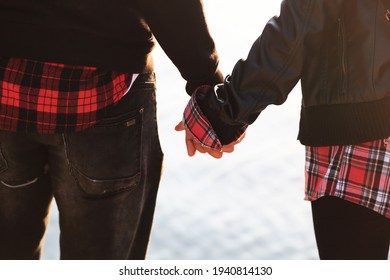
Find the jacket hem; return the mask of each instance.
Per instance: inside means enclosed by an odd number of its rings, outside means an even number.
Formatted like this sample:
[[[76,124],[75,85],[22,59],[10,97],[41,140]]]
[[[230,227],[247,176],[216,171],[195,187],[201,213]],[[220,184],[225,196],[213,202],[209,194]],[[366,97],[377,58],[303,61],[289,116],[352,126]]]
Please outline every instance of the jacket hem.
[[[301,115],[298,139],[303,145],[314,146],[351,145],[362,143],[369,141],[388,138],[390,135],[390,97],[387,97],[380,100],[370,102],[350,104],[324,105],[301,108]]]

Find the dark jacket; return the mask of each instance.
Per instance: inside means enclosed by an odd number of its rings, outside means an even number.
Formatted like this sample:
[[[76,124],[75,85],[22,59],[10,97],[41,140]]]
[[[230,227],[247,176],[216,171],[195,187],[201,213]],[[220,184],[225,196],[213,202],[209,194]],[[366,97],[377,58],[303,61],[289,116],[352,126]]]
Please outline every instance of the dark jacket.
[[[200,105],[212,124],[217,134],[221,136],[224,143],[231,141],[234,130],[253,122],[264,108],[270,104],[282,104],[300,79],[302,90],[302,107],[298,139],[304,144],[313,146],[328,145],[355,144],[371,140],[390,137],[390,29],[389,14],[390,4],[387,8],[380,0],[284,0],[282,4],[280,16],[272,18],[265,27],[261,36],[255,41],[246,60],[242,60],[237,63],[230,77],[226,79],[223,87],[218,90],[219,100],[213,95],[207,95]]]
[[[155,38],[179,70],[184,78],[188,82],[187,89],[190,94],[196,86],[203,84],[213,84],[224,81],[218,70],[218,56],[213,42],[208,31],[203,12],[202,2],[198,0],[57,0],[0,0],[0,56],[10,56],[34,59],[44,61],[51,61],[77,65],[85,65],[133,73],[153,72],[153,60],[151,54],[152,50],[156,43]]]

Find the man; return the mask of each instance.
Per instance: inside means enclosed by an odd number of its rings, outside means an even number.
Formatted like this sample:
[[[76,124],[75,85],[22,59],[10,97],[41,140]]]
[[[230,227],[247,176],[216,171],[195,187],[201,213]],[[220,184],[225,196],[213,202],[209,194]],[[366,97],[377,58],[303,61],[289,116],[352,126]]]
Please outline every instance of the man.
[[[388,142],[390,134],[390,53],[388,49],[390,42],[389,0],[348,0],[340,1],[318,0],[284,0],[282,4],[280,16],[271,19],[265,27],[261,36],[255,41],[246,60],[240,60],[235,66],[231,75],[215,91],[209,86],[200,87],[192,97],[184,115],[184,123],[177,125],[177,130],[186,130],[187,153],[192,156],[196,151],[222,154],[221,147],[239,138],[249,124],[253,123],[261,112],[270,104],[283,104],[296,83],[301,80],[303,98],[298,139],[306,148],[306,199],[312,202],[313,216],[317,243],[321,259],[388,259],[390,236],[390,148]]]
[[[155,107],[155,82],[152,53],[157,40],[185,79],[187,92],[191,94],[199,85],[214,85],[224,80],[218,68],[218,56],[208,30],[201,0],[103,0],[62,0],[54,1],[0,0],[0,34],[3,39],[0,46],[0,259],[39,259],[51,201],[54,196],[59,211],[61,259],[145,259],[152,222],[163,157],[158,138]]]

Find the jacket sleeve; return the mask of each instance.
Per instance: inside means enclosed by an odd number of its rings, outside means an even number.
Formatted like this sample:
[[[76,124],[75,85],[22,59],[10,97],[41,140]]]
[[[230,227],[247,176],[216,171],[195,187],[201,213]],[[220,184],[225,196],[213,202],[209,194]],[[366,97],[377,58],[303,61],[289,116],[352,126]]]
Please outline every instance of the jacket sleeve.
[[[199,85],[214,85],[223,82],[223,76],[218,68],[219,59],[214,42],[210,35],[207,25],[201,0],[138,0],[139,7],[142,12],[151,31],[164,51],[179,70],[183,78],[187,81],[186,90],[190,95]]]
[[[238,131],[245,125],[253,123],[261,112],[270,104],[278,105],[284,103],[289,93],[300,79],[303,65],[304,39],[306,28],[309,22],[314,0],[286,0],[282,2],[280,15],[271,19],[266,25],[261,35],[254,43],[246,60],[241,60],[237,62],[230,76],[228,76],[216,92],[202,96],[198,103],[200,108],[211,124],[223,144],[230,143]]]

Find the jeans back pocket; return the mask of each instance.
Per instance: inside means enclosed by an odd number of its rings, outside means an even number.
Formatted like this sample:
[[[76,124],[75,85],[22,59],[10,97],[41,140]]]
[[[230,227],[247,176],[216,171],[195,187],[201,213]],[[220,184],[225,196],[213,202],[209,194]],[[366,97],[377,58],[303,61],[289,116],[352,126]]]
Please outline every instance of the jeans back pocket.
[[[92,127],[84,131],[73,133],[65,134],[65,140],[68,160],[72,174],[83,192],[88,196],[98,196],[107,195],[130,190],[138,185],[141,175],[141,134],[143,109],[113,117],[107,118],[100,121]]]

